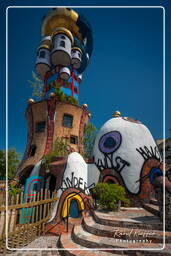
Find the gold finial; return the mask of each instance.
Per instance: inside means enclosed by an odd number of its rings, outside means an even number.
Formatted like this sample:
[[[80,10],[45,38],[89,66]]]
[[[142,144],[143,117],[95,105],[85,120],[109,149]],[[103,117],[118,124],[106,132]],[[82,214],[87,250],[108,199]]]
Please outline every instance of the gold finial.
[[[49,94],[50,99],[51,98],[55,97],[55,92],[54,94],[53,92]]]
[[[35,103],[34,99],[30,98],[29,100],[28,98],[28,103],[31,104]]]
[[[87,104],[83,104],[82,107],[84,108],[88,108],[88,105]]]
[[[114,117],[120,117],[121,115],[120,111],[115,111],[113,115],[111,116]]]
[[[91,113],[88,113],[88,117],[91,118]]]

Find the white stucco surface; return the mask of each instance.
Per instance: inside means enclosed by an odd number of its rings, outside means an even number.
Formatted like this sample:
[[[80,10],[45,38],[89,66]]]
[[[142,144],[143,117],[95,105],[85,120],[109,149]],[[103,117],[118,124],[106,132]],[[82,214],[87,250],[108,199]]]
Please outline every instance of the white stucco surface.
[[[102,127],[97,135],[94,147],[94,151],[95,163],[97,163],[100,159],[105,166],[104,159],[104,154],[100,151],[99,146],[99,142],[102,136],[107,133],[114,131],[119,132],[122,138],[120,146],[115,151],[112,156],[112,161],[115,166],[116,164],[116,157],[120,157],[127,162],[131,165],[129,166],[126,165],[120,173],[124,181],[125,185],[130,192],[135,194],[138,193],[140,182],[135,182],[140,179],[140,174],[144,160],[143,156],[135,149],[144,148],[145,145],[149,150],[151,146],[153,149],[157,146],[150,132],[146,126],[142,124],[128,121],[125,120],[120,117],[116,117],[118,118],[113,118],[107,121]],[[108,158],[107,160],[110,168],[111,163]]]

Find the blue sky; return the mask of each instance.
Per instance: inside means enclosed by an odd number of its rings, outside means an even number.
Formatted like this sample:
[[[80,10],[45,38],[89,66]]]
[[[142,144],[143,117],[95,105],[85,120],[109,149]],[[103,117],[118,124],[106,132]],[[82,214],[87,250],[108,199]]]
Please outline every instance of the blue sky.
[[[96,126],[99,129],[105,121],[111,118],[112,114],[115,110],[119,110],[123,116],[127,116],[137,118],[149,128],[155,139],[163,137],[163,8],[85,8],[75,9],[76,11],[85,15],[92,26],[94,41],[94,48],[89,65],[83,74],[83,81],[80,87],[80,104],[87,103],[89,111],[92,113],[92,121]],[[25,117],[25,111],[27,104],[27,100],[32,97],[32,90],[28,82],[32,77],[32,72],[34,69],[36,52],[40,39],[40,29],[42,17],[49,10],[42,8],[37,9],[23,8],[11,8],[8,14],[8,28],[9,34],[8,53],[9,55],[8,62],[8,141],[9,147],[14,147],[22,154],[24,151],[27,140],[27,125]],[[148,5],[159,6],[165,6],[166,10],[166,138],[171,136],[169,131],[171,120],[169,116],[169,109],[171,108],[170,97],[171,94],[169,86],[171,78],[169,72],[171,56],[170,50],[168,46],[171,45],[168,24],[171,23],[171,9],[169,5],[169,1],[159,1],[155,0],[147,1],[81,1],[82,5],[124,5],[129,6],[138,4],[142,6]],[[2,122],[0,126],[2,137],[0,144],[0,148],[5,148],[5,8],[10,5],[51,5],[55,6],[60,5],[71,6],[71,1],[6,1],[1,10],[1,32],[3,36],[1,42],[1,72],[1,84],[2,88],[1,101]],[[80,5],[80,1],[72,1],[72,6]]]

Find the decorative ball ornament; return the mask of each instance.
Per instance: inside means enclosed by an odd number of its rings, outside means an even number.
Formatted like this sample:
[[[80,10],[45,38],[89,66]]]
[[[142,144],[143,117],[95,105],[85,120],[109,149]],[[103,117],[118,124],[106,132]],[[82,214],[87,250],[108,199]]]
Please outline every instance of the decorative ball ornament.
[[[91,118],[91,113],[88,113],[88,117]]]
[[[120,117],[121,115],[120,111],[115,111],[113,115],[111,116],[116,117]]]
[[[55,92],[54,94],[53,92],[49,94],[50,99],[51,98],[55,97]]]
[[[83,104],[82,107],[84,108],[88,108],[88,105],[87,104]]]
[[[30,98],[29,100],[28,98],[28,103],[31,104],[35,103],[34,99]]]

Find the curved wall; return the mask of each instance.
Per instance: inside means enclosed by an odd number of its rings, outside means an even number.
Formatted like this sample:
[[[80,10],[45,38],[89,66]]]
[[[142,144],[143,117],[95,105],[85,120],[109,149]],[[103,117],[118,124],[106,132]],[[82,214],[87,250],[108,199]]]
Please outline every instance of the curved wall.
[[[88,121],[88,113],[86,109],[79,106],[63,102],[58,102],[53,98],[35,103],[29,105],[26,111],[26,117],[28,124],[28,139],[26,148],[25,153],[18,170],[17,175],[25,168],[29,165],[34,165],[41,159],[43,155],[48,153],[50,149],[53,142],[59,137],[65,138],[70,146],[70,151],[83,152],[82,139],[84,126]],[[63,123],[64,115],[71,117],[72,121],[72,125],[69,127]]]

